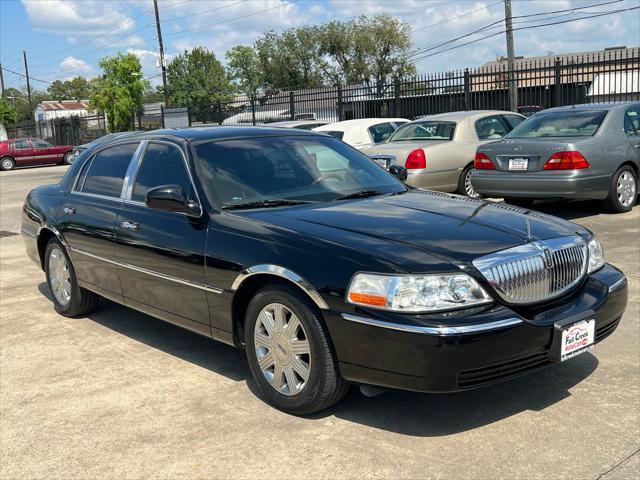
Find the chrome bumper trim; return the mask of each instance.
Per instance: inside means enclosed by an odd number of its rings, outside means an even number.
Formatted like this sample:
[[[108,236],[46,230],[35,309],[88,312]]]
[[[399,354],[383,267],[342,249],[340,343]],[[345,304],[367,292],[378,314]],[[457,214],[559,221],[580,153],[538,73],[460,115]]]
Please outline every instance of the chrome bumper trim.
[[[608,287],[608,290],[609,294],[610,294],[622,288],[627,282],[626,276],[622,274],[622,277]]]
[[[511,326],[522,324],[522,320],[518,318],[511,318],[502,320],[471,325],[446,327],[426,327],[400,324],[349,314],[341,314],[342,318],[346,320],[367,325],[399,331],[442,336],[468,334],[505,328]]]
[[[72,252],[80,254],[118,266],[143,273],[152,276],[184,285],[203,290],[209,292],[219,294],[223,294],[223,289],[218,288],[194,282],[189,281],[150,270],[114,260],[105,258],[76,248],[71,248]]]

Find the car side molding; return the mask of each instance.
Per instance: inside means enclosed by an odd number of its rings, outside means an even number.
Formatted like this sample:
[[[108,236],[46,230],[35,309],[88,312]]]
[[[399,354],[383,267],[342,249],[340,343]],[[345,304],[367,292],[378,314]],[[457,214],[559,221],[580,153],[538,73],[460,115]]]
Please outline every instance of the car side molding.
[[[236,291],[240,287],[245,280],[253,276],[261,274],[268,274],[278,276],[286,279],[292,282],[302,289],[320,309],[327,310],[329,308],[316,289],[312,285],[312,284],[294,272],[278,265],[268,264],[260,264],[248,268],[242,271],[234,280],[231,286],[230,291]]]

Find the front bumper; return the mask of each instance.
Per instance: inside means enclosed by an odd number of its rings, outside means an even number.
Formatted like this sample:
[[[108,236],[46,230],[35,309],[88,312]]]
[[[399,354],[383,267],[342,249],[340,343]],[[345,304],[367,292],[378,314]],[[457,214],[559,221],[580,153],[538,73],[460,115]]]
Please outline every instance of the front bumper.
[[[356,308],[353,312],[325,312],[325,317],[336,351],[343,377],[352,382],[425,392],[446,392],[475,388],[511,378],[552,363],[550,352],[555,322],[583,315],[596,319],[596,344],[615,330],[624,312],[627,302],[627,286],[624,274],[609,264],[588,277],[580,288],[562,301],[527,311],[517,311],[498,304],[445,314],[431,315],[404,315]]]
[[[579,171],[513,172],[487,171],[475,171],[471,179],[474,188],[478,193],[490,197],[543,198],[605,199],[608,195],[611,175],[603,175],[597,176],[587,175]]]

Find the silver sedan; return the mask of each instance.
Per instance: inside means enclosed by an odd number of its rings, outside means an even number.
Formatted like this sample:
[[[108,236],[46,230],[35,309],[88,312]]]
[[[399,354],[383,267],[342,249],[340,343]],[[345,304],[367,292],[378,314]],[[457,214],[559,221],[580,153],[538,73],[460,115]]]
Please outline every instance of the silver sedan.
[[[386,169],[395,164],[405,166],[408,170],[407,184],[417,187],[450,192],[456,191],[471,197],[477,197],[471,182],[475,152],[478,146],[503,137],[526,118],[522,115],[504,111],[467,111],[439,114],[425,117],[403,125],[384,143],[361,149],[364,153]]]
[[[640,101],[608,104],[589,104],[554,108],[535,114],[511,132],[505,139],[480,146],[476,156],[476,171],[473,177],[473,185],[479,193],[490,196],[504,197],[507,202],[528,207],[534,199],[554,198],[591,199],[603,200],[608,209],[615,212],[629,211],[635,204],[638,191],[638,174],[640,170]]]

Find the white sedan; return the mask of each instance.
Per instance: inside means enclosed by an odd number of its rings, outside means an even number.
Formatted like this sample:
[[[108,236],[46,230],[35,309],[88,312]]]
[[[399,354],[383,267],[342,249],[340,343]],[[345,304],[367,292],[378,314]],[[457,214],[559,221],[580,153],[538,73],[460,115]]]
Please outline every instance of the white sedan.
[[[363,148],[386,141],[400,126],[409,122],[409,119],[395,118],[367,118],[365,119],[348,120],[321,126],[313,129],[315,131],[331,135],[358,149]]]

